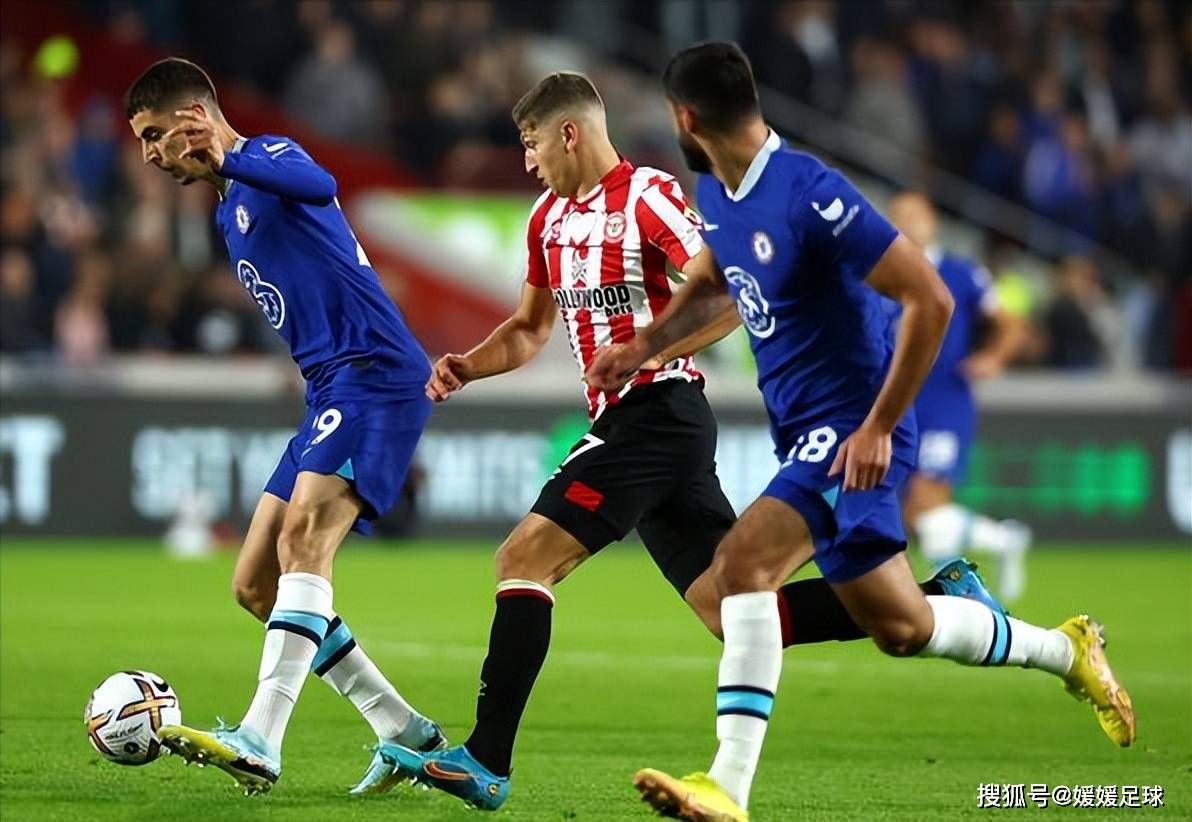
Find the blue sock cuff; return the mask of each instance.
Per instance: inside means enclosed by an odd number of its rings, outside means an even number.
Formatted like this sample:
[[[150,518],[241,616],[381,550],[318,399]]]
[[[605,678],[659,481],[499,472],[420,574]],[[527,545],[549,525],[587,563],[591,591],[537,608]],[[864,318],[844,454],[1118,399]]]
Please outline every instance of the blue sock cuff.
[[[267,630],[283,630],[307,638],[320,647],[328,628],[328,620],[320,614],[293,610],[284,610],[275,608],[270,615],[267,625]]]
[[[751,716],[767,722],[771,714],[774,701],[774,694],[766,689],[750,686],[724,686],[717,689],[717,716],[733,714]]]
[[[348,627],[337,615],[327,627],[325,636],[312,663],[312,670],[318,676],[322,676],[333,667],[357,645]]]
[[[981,664],[987,666],[1001,666],[1006,664],[1008,658],[1012,636],[1011,628],[1006,616],[1000,612],[991,610],[994,630],[990,648]]]

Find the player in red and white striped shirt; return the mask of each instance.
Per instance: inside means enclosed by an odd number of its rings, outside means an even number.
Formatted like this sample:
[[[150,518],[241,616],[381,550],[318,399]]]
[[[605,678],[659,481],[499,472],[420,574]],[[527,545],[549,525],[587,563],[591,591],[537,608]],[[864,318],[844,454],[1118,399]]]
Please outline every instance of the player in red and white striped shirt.
[[[590,556],[635,529],[662,572],[714,634],[720,635],[719,598],[707,575],[716,547],[736,519],[715,475],[716,424],[690,354],[736,327],[737,317],[731,298],[708,312],[705,330],[680,342],[643,367],[617,394],[586,392],[592,425],[545,485],[529,514],[517,525],[496,553],[497,602],[478,700],[476,725],[466,744],[425,755],[387,744],[379,752],[401,777],[413,776],[485,810],[498,808],[507,797],[511,755],[518,724],[549,645],[554,585]],[[526,148],[526,168],[549,188],[534,206],[528,226],[529,264],[520,304],[514,314],[467,354],[449,354],[436,361],[426,394],[439,402],[471,381],[516,369],[534,357],[547,341],[557,314],[562,316],[582,375],[597,349],[626,341],[660,314],[671,299],[670,282],[681,274],[706,276],[715,263],[700,235],[700,222],[673,176],[651,168],[636,168],[618,155],[607,135],[603,102],[583,75],[563,73],[548,76],[519,101],[513,112]],[[786,644],[864,637],[822,579],[783,585],[778,599]]]
[[[481,797],[488,792],[503,799],[516,727],[549,644],[552,586],[592,554],[636,529],[663,573],[712,630],[719,631],[718,601],[712,591],[692,591],[692,582],[706,570],[719,540],[735,519],[714,472],[716,425],[690,352],[727,333],[737,324],[735,308],[726,300],[709,331],[680,343],[643,369],[616,395],[586,390],[592,428],[575,446],[497,553],[497,603],[475,729],[465,746],[451,751],[419,776],[472,802],[471,781],[434,775],[453,766],[491,779],[474,791],[485,808],[501,803]],[[528,267],[520,303],[514,314],[467,354],[443,356],[436,364],[426,393],[439,402],[472,380],[510,371],[528,362],[546,343],[557,315],[562,317],[581,377],[597,348],[629,339],[661,313],[671,298],[671,280],[715,263],[700,234],[700,222],[674,177],[655,169],[637,168],[619,156],[607,135],[603,102],[583,75],[562,73],[549,76],[523,98],[512,112],[525,144],[526,168],[548,187],[533,208],[527,229]]]
[[[528,224],[527,241],[529,256],[526,280],[532,288],[549,289],[560,312],[582,376],[597,347],[630,340],[637,329],[649,325],[671,299],[671,282],[705,246],[699,232],[700,220],[688,204],[679,184],[670,174],[646,167],[637,168],[623,158],[601,178],[595,188],[578,197],[562,196],[548,189],[535,205]],[[617,395],[586,388],[589,413],[593,418],[638,386],[674,378],[690,382],[701,378],[690,355],[684,355],[653,368],[642,369]]]

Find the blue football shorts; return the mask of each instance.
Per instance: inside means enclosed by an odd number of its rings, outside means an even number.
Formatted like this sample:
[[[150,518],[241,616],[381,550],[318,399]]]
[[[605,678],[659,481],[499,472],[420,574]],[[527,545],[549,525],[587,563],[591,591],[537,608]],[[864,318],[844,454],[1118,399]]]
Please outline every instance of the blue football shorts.
[[[839,446],[859,425],[859,419],[831,419],[812,425],[797,435],[788,456],[762,494],[784,502],[801,515],[810,530],[814,545],[814,559],[824,578],[831,582],[844,582],[857,578],[905,549],[907,544],[900,509],[899,488],[913,469],[916,443],[914,425],[900,424],[893,434],[891,464],[882,482],[871,490],[842,492],[843,471],[829,478],[828,473]]]
[[[433,403],[423,395],[402,399],[357,397],[342,401],[328,399],[308,408],[302,424],[288,445],[264,491],[289,502],[298,473],[305,471],[344,478],[365,505],[352,529],[363,534],[371,533],[372,522],[393,507],[404,483],[420,437],[430,415]]]
[[[976,409],[971,393],[957,391],[941,392],[925,392],[916,399],[915,410],[918,419],[919,439],[916,471],[933,479],[955,486],[962,482],[967,471],[970,451],[975,436],[976,422]]]

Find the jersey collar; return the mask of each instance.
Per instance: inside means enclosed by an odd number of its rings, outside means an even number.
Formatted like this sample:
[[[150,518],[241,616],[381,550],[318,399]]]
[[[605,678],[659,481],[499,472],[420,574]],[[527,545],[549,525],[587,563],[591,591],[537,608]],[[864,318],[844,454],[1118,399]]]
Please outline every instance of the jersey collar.
[[[755,156],[742,179],[735,192],[725,186],[725,192],[730,200],[738,202],[745,198],[755,186],[768,163],[770,156],[781,148],[781,138],[770,128],[768,138]]]
[[[603,191],[614,188],[619,183],[630,178],[633,174],[634,166],[626,159],[622,158],[620,162],[607,172],[591,190],[581,196],[574,198],[574,204],[579,205],[585,205],[593,200]]]
[[[239,136],[230,150],[231,153],[239,153],[249,140]],[[221,192],[217,192],[221,201],[226,198],[231,189],[235,183],[233,179],[225,178],[228,182],[226,188]]]

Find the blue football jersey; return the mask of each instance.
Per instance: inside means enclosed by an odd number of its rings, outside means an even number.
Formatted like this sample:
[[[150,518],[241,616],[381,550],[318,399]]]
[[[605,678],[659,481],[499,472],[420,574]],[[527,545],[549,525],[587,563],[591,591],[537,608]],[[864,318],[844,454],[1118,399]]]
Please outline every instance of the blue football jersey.
[[[992,280],[988,270],[976,262],[960,255],[930,247],[926,254],[938,271],[954,299],[955,307],[936,361],[925,382],[922,394],[950,389],[967,390],[968,381],[960,370],[960,363],[972,352],[978,327],[982,317],[988,315],[996,304],[996,295],[992,288]]]
[[[705,239],[712,248],[735,299],[757,363],[759,383],[771,421],[777,452],[784,456],[808,426],[830,418],[863,420],[870,410],[887,373],[893,350],[888,319],[879,294],[863,282],[898,233],[842,175],[808,154],[792,150],[773,132],[751,165],[737,190],[731,193],[711,175],[701,175],[696,196],[705,221]]]
[[[226,153],[220,174],[230,182],[216,210],[216,220],[226,242],[233,271],[271,324],[285,340],[307,383],[308,402],[332,390],[341,396],[363,396],[378,393],[393,397],[421,394],[430,372],[428,359],[385,291],[336,200],[336,181],[290,138],[270,135],[238,141],[235,149]]]

